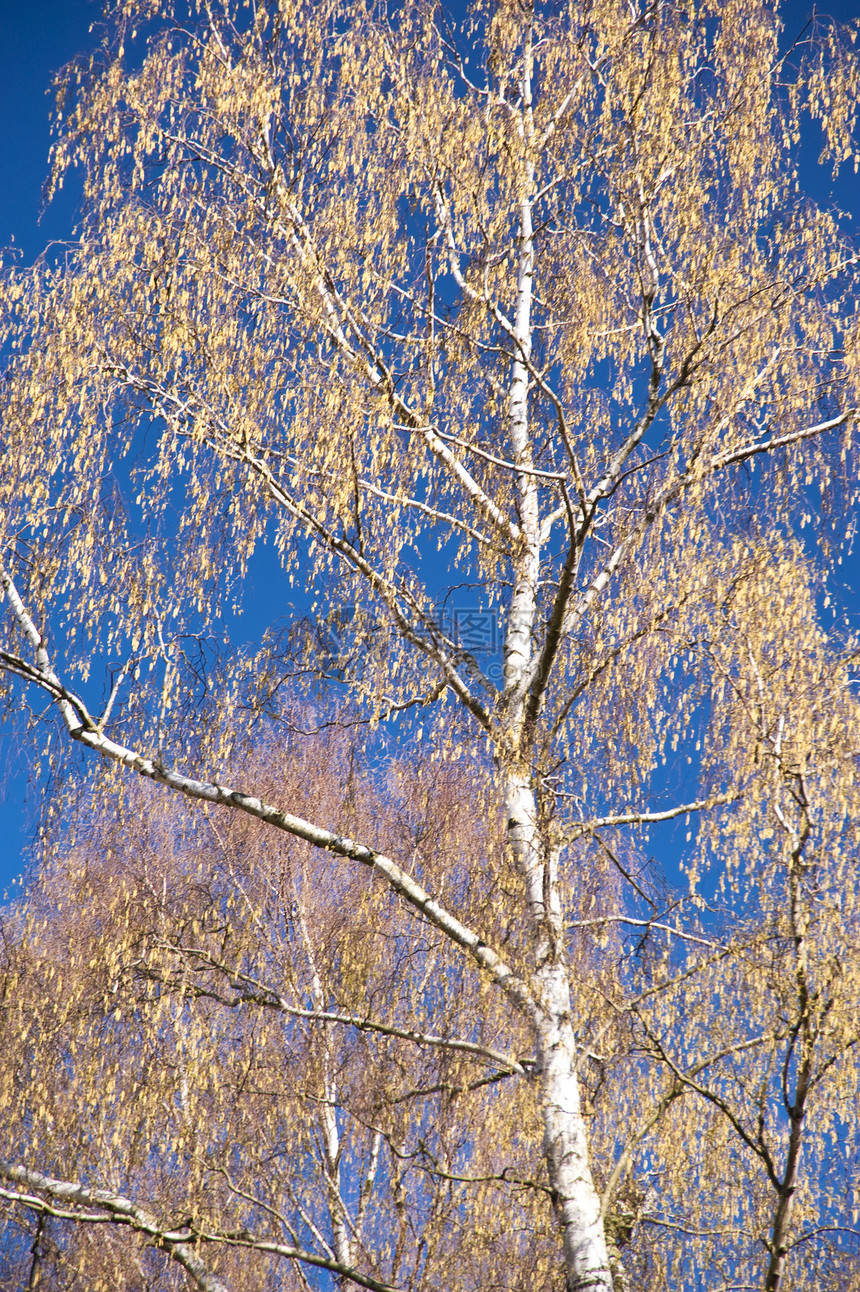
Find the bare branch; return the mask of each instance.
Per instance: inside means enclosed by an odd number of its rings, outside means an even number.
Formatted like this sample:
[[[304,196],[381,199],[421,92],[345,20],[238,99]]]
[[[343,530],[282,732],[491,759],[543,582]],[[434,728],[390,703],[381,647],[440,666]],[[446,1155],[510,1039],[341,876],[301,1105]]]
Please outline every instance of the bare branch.
[[[682,940],[713,949],[726,951],[730,949],[722,944],[687,932],[674,926],[666,924],[656,919],[637,919],[621,915],[605,915],[582,920],[568,921],[568,927],[575,928],[582,928],[598,926],[615,923],[637,928],[656,929],[670,934]]]
[[[228,1286],[210,1272],[193,1248],[200,1237],[185,1224],[176,1229],[163,1225],[148,1211],[123,1196],[104,1189],[91,1189],[76,1183],[59,1180],[23,1166],[0,1161],[0,1177],[37,1191],[37,1195],[17,1193],[11,1198],[34,1210],[54,1214],[83,1223],[109,1223],[126,1226],[149,1237],[188,1273],[202,1292],[230,1292]],[[55,1211],[38,1194],[45,1194],[66,1206]],[[78,1207],[99,1208],[95,1213],[73,1211]]]
[[[146,778],[165,785],[186,797],[235,809],[338,856],[357,861],[383,876],[394,891],[457,945],[470,954],[475,963],[491,977],[527,1015],[532,1016],[536,1007],[528,988],[499,955],[475,932],[446,910],[389,857],[352,839],[322,828],[264,802],[257,797],[214,782],[195,779],[110,739],[94,725],[85,727],[78,719],[78,713],[86,710],[83,702],[64,698],[72,693],[63,688],[52,668],[40,635],[36,631],[8,574],[3,571],[3,586],[12,605],[13,613],[23,627],[31,625],[40,665],[32,680],[44,689],[59,708],[69,734],[76,741]]]
[[[661,811],[650,811],[646,810],[632,811],[600,818],[595,818],[589,821],[571,823],[563,835],[564,842],[568,843],[595,830],[622,825],[640,825],[665,822],[695,812],[706,811],[716,806],[722,806],[737,801],[737,795],[720,795],[706,799],[698,800]]]
[[[220,971],[239,994],[234,1000],[228,1000],[204,988],[194,988],[195,993],[212,997],[232,1007],[245,1003],[255,1003],[293,1017],[322,1022],[346,1025],[361,1031],[373,1032],[431,1047],[460,1051],[501,1065],[517,1075],[526,1075],[527,1070],[520,1061],[493,1048],[453,1037],[449,1038],[384,1023],[369,1017],[342,1012],[304,1009],[292,1005],[279,993],[248,974],[224,963],[203,948],[183,946],[167,942],[160,945],[165,949],[183,956],[191,956]]]
[[[828,420],[781,436],[774,436],[766,440],[753,442],[714,457],[712,465],[714,469],[719,469],[751,458],[758,455],[772,452],[782,447],[820,436],[828,431],[849,423],[858,417],[858,409],[852,408]]]

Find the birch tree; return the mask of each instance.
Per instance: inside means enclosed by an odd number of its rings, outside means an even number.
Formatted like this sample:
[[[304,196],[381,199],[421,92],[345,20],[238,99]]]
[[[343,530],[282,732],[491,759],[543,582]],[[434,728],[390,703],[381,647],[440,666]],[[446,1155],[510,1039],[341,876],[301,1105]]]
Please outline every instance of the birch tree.
[[[781,1287],[793,1247],[832,1226],[829,1203],[808,1226],[799,1195],[806,1096],[829,1074],[844,1097],[851,1070],[850,1018],[857,970],[836,951],[854,916],[835,896],[851,869],[857,712],[851,689],[854,646],[829,611],[855,485],[853,430],[857,415],[856,256],[836,217],[801,192],[795,153],[807,121],[820,128],[823,165],[855,164],[858,67],[852,32],[816,25],[788,48],[772,6],[476,3],[460,25],[431,5],[120,2],[109,7],[100,48],[60,77],[52,184],[83,174],[82,220],[75,244],[4,280],[2,663],[12,694],[37,707],[50,760],[72,744],[161,789],[321,849],[347,893],[359,874],[396,899],[485,993],[496,994],[531,1044],[509,1069],[535,1096],[544,1176],[566,1289],[625,1287],[631,1234],[649,1212],[670,1227],[679,1185],[642,1194],[626,1225],[606,1219],[634,1161],[658,1161],[660,1134],[675,1156],[688,1107],[741,1155],[752,1201],[733,1215],[767,1288]],[[279,727],[289,678],[315,675],[362,746],[402,736],[430,762],[487,772],[482,841],[470,859],[480,905],[418,850],[387,848],[342,820],[305,814],[237,754],[241,712]],[[7,1196],[35,1210],[101,1208],[100,1218],[148,1234],[203,1288],[224,1286],[199,1255],[203,1231],[158,1219],[106,1181],[61,1180],[35,1161],[6,1163]],[[191,650],[231,614],[247,573],[265,568],[273,619],[299,597],[318,628],[270,635],[227,676],[203,671]],[[670,900],[646,864],[648,829],[691,817],[681,899]],[[336,1126],[321,1129],[337,1274],[373,1286],[338,1208]],[[462,632],[459,609],[477,608],[498,631],[498,657]],[[641,1240],[642,1277],[659,1287],[660,1247]],[[756,1031],[743,1002],[759,994],[769,1016]],[[604,1075],[635,1041],[624,1084]],[[310,976],[304,998],[317,1014],[326,992]],[[757,898],[773,938],[751,936]],[[782,1064],[783,1115],[766,1083]],[[323,625],[339,625],[337,649],[319,650]],[[653,1098],[639,1131],[629,1124],[649,1089]],[[731,921],[709,910],[722,892]]]

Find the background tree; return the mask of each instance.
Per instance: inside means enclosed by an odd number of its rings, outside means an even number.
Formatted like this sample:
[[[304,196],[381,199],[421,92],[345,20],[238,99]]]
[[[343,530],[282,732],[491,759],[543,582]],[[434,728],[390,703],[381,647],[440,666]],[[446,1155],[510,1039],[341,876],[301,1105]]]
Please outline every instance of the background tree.
[[[100,1180],[116,1194],[145,1201],[149,1217],[181,1216],[174,1230],[187,1241],[205,1232],[227,1250],[216,1261],[220,1286],[308,1286],[300,1267],[285,1273],[282,1259],[301,1252],[310,1269],[345,1270],[363,1286],[467,1283],[476,1287],[533,1276],[537,1287],[552,1275],[553,1244],[540,1163],[538,1106],[529,1081],[500,1098],[498,1089],[526,1067],[498,1045],[529,1044],[528,1034],[500,997],[486,1001],[475,977],[461,974],[432,934],[403,927],[401,906],[360,872],[331,883],[308,847],[284,836],[274,847],[249,822],[202,813],[181,818],[174,803],[139,792],[109,816],[87,814],[30,897],[23,921],[6,926],[7,980],[15,976],[2,1099],[9,1140],[20,1157],[37,1153],[44,1172]],[[59,1241],[54,1200],[53,1235],[27,1233],[6,1286],[22,1286],[38,1250],[43,1286],[174,1285],[154,1226],[104,1250],[85,1223]],[[392,767],[384,804],[391,836],[414,851],[417,824],[427,812],[430,865],[450,882],[482,839],[466,828],[445,767],[415,781]],[[350,825],[371,829],[379,794],[349,771],[353,754],[344,738],[304,738],[255,768],[257,779],[290,788],[306,809],[343,811],[342,782],[361,792]],[[33,1177],[3,1191],[35,1202]],[[100,1209],[90,1200],[90,1225]]]
[[[854,646],[822,628],[843,510],[854,501],[852,428],[858,404],[854,256],[834,217],[800,194],[793,155],[805,113],[822,122],[825,162],[853,161],[858,72],[850,34],[823,26],[785,54],[774,11],[755,5],[475,5],[460,29],[432,6],[162,5],[129,1],[112,6],[99,54],[70,68],[60,83],[54,183],[74,164],[85,171],[80,241],[64,257],[5,278],[3,666],[51,701],[50,757],[69,739],[178,794],[242,815],[332,854],[336,882],[309,861],[293,919],[294,959],[271,984],[256,963],[217,949],[219,927],[171,931],[148,973],[182,1020],[182,990],[201,1003],[207,980],[257,992],[267,1064],[293,1054],[278,999],[286,982],[314,1017],[333,995],[316,937],[348,960],[354,935],[312,890],[334,888],[359,919],[362,866],[406,907],[414,946],[392,981],[422,980],[431,1017],[470,965],[471,1036],[504,1007],[504,1143],[541,1125],[543,1185],[557,1219],[568,1289],[641,1282],[748,1265],[762,1242],[761,1278],[778,1287],[793,1245],[851,1227],[821,1182],[826,1139],[852,1080],[855,968],[838,957],[854,913],[838,896],[853,852]],[[290,721],[286,678],[310,672],[345,696],[337,712],[369,750],[398,716],[430,765],[457,766],[455,786],[486,785],[462,815],[477,836],[453,875],[371,819],[371,783],[345,781],[343,805],[320,817],[238,754],[242,709],[276,725]],[[196,1151],[181,1138],[191,1215],[162,1195],[163,1215],[122,1194],[102,1155],[84,1164],[33,1138],[30,1157],[11,1131],[6,1195],[41,1214],[61,1205],[144,1231],[204,1288],[222,1285],[199,1255],[202,1244],[248,1245],[217,1208],[196,1218]],[[394,1232],[456,1234],[454,1211],[393,1190],[387,1246],[362,1250],[356,1197],[343,1198],[341,1129],[327,1112],[342,1081],[329,1022],[312,1017],[317,1189],[306,1224],[324,1204],[335,1272],[356,1280],[402,1278]],[[230,608],[257,546],[266,539],[316,615],[340,627],[336,651],[295,626],[228,674],[207,673],[205,635]],[[643,865],[644,829],[694,813],[681,905]],[[500,666],[451,627],[458,589],[469,589],[500,626]],[[248,1052],[227,1028],[196,1051],[211,1074]],[[491,1282],[522,1257],[542,1279],[543,1221],[523,1252],[499,1257]],[[644,1232],[680,1224],[691,1240],[678,1256]],[[716,1161],[735,1194],[712,1214],[708,1172]],[[217,1089],[203,1086],[210,1122],[227,1127]],[[99,713],[85,702],[99,668],[108,680]],[[442,1066],[463,1063],[463,1048],[429,1045]],[[373,1161],[373,1138],[357,1147],[353,1175]],[[286,581],[271,573],[273,609],[286,606]],[[816,511],[818,544],[804,544],[800,530]],[[339,1012],[361,1011],[338,978]],[[111,1111],[130,1163],[130,1128]],[[676,1174],[686,1150],[697,1185]]]

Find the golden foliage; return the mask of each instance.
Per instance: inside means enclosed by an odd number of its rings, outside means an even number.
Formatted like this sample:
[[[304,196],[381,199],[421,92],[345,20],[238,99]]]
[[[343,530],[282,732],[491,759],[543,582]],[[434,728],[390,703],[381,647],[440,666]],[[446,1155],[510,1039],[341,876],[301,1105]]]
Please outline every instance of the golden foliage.
[[[850,1286],[858,1030],[856,645],[835,614],[838,570],[857,500],[854,430],[860,405],[855,253],[836,216],[803,193],[796,156],[812,122],[822,125],[825,163],[858,165],[856,31],[818,22],[788,51],[776,8],[748,0],[474,4],[459,27],[430,3],[115,0],[98,50],[59,77],[52,184],[82,171],[83,211],[75,245],[3,277],[1,535],[6,603],[0,666],[48,696],[68,738],[208,806],[187,815],[102,769],[94,783],[104,802],[77,842],[67,833],[26,906],[8,916],[0,1105],[8,1122],[2,1158],[134,1197],[171,1225],[183,1214],[219,1279],[298,1287],[307,1266],[259,1255],[265,1225],[358,1275],[411,1287],[561,1287]],[[72,1225],[62,1259],[95,1287],[185,1277],[116,1236],[100,1255]],[[211,643],[229,629],[248,574],[265,582],[274,628],[242,658],[214,668]],[[495,621],[497,654],[458,639],[448,612],[467,597]],[[685,815],[687,837],[671,884],[646,859]],[[103,672],[111,699],[94,718],[74,688],[96,691]],[[346,734],[281,737],[320,721]],[[480,1084],[491,1051],[505,1075]],[[52,809],[68,831],[69,794]]]

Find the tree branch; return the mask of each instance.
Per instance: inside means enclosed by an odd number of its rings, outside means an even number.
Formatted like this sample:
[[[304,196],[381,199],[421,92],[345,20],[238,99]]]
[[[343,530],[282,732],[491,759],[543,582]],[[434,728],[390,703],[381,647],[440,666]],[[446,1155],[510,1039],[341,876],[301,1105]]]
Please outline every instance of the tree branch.
[[[279,993],[248,974],[234,969],[220,961],[203,948],[178,946],[171,943],[158,944],[164,949],[179,955],[194,957],[224,974],[233,989],[240,993],[235,1000],[228,1000],[203,988],[193,988],[195,993],[213,998],[233,1008],[243,1002],[254,1003],[294,1017],[314,1021],[335,1023],[431,1047],[456,1050],[500,1064],[514,1074],[526,1076],[526,1069],[519,1060],[493,1048],[457,1038],[446,1038],[377,1021],[365,1016],[342,1012],[304,1009],[292,1005]]]
[[[355,840],[323,828],[264,802],[260,798],[212,781],[198,780],[107,737],[95,724],[87,725],[79,720],[79,714],[87,714],[86,706],[62,685],[52,667],[40,635],[31,620],[8,573],[0,565],[0,580],[15,617],[36,649],[39,667],[32,670],[31,680],[45,691],[58,707],[70,737],[90,749],[152,781],[164,785],[188,798],[232,808],[340,857],[356,861],[381,875],[395,892],[472,958],[529,1018],[534,1019],[537,1006],[525,983],[483,938],[440,905],[411,876],[386,855]]]
[[[595,830],[615,826],[632,824],[636,825],[665,822],[690,813],[728,804],[736,801],[737,795],[721,795],[709,799],[699,800],[662,811],[651,812],[645,811],[631,811],[571,825],[569,833],[564,833],[564,842],[568,843]]]
[[[19,1165],[0,1161],[0,1177],[39,1192],[35,1194],[0,1189],[0,1194],[35,1211],[82,1223],[109,1223],[126,1226],[145,1235],[188,1272],[201,1292],[230,1292],[229,1287],[208,1270],[192,1247],[198,1237],[186,1224],[174,1230],[161,1224],[151,1213],[125,1197],[107,1190],[87,1188],[79,1184],[56,1179]],[[45,1194],[66,1207],[54,1208],[37,1194]],[[94,1212],[68,1211],[69,1207],[99,1208]],[[378,1292],[389,1292],[377,1283]]]
[[[715,470],[788,445],[810,439],[849,422],[857,417],[860,410],[852,408],[828,420],[806,428],[780,436],[776,436],[764,441],[753,442],[717,456],[713,459],[712,466]]]

